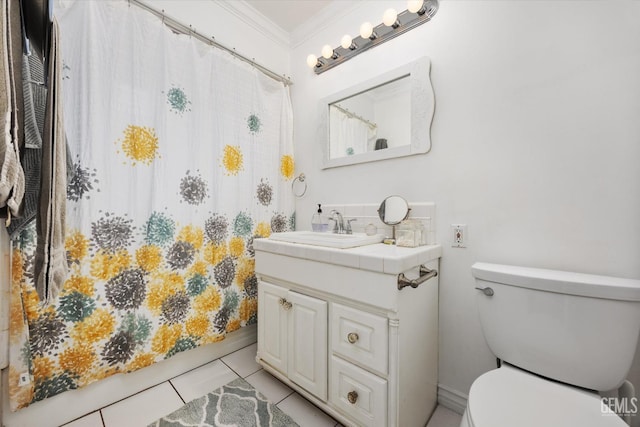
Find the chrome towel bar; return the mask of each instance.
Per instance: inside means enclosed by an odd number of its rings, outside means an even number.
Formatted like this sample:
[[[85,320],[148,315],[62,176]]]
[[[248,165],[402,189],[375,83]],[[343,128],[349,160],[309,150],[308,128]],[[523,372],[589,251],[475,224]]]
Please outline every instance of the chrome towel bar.
[[[427,281],[432,278],[437,276],[437,270],[429,270],[425,265],[420,265],[420,276],[416,279],[407,279],[403,272],[398,275],[398,280],[397,284],[398,290],[402,290],[405,287],[410,286],[413,288],[417,288],[421,284]]]

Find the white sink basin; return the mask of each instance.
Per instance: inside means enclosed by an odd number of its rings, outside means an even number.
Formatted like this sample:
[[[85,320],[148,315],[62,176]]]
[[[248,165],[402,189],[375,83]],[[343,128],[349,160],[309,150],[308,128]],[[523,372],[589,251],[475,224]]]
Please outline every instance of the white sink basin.
[[[369,236],[363,233],[345,234],[340,234],[305,231],[272,233],[269,239],[278,241],[336,248],[343,249],[373,244],[382,242],[384,236],[379,234]]]

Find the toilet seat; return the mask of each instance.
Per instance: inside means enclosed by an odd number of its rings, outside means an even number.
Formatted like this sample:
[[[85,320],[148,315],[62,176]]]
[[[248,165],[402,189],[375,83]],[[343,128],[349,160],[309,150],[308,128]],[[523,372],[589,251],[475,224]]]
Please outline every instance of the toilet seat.
[[[627,427],[626,423],[616,415],[602,413],[600,397],[596,393],[591,393],[566,385],[543,379],[537,376],[506,364],[500,368],[483,374],[473,383],[470,391],[466,413],[466,424],[475,427],[574,427]]]

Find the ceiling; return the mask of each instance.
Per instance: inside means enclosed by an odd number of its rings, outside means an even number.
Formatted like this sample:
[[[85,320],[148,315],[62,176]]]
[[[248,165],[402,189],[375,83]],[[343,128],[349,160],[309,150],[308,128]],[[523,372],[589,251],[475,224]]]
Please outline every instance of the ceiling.
[[[333,0],[245,0],[248,4],[287,32],[290,33],[297,27],[312,17],[331,3]]]

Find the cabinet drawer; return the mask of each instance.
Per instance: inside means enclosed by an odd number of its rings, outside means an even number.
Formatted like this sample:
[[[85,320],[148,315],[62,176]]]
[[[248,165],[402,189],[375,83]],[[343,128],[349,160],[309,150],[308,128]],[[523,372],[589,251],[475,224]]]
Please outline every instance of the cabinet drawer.
[[[387,425],[387,381],[335,356],[331,357],[330,390],[329,397],[331,404],[349,417],[356,421],[358,425],[379,427]]]
[[[352,360],[385,376],[388,371],[388,322],[386,318],[334,303],[331,307],[331,348],[333,352]]]

